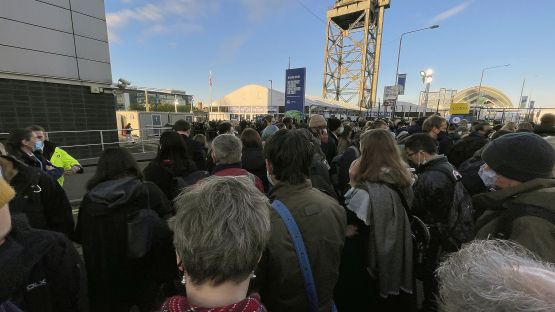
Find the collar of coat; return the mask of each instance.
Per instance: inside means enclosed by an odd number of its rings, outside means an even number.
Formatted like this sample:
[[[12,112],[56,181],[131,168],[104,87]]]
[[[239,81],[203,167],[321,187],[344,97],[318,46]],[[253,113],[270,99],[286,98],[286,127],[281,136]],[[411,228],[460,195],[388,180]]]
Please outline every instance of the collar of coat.
[[[288,182],[279,182],[270,190],[269,195],[270,200],[272,200],[289,197],[296,192],[303,192],[312,189],[311,181],[308,178],[304,183],[294,185]]]
[[[514,203],[530,204],[540,206],[546,206],[541,203],[542,198],[537,196],[531,195],[529,194],[538,191],[544,192],[547,194],[552,194],[548,200],[551,201],[555,196],[555,184],[555,179],[534,179],[534,180],[521,184],[515,187],[476,195],[472,197],[472,203],[475,208],[481,207],[494,210],[508,209],[509,202]]]

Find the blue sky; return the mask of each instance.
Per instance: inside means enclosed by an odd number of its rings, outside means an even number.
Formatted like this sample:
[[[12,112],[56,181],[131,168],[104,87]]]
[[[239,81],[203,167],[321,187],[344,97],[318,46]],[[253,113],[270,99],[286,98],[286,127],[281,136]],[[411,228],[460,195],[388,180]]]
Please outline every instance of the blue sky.
[[[195,101],[210,102],[209,71],[212,70],[214,101],[245,85],[256,84],[269,87],[272,78],[274,88],[284,90],[285,70],[291,56],[291,68],[307,67],[307,95],[322,96],[326,26],[295,0],[105,0],[109,33],[113,80],[124,78],[139,86],[179,89],[195,95]],[[506,64],[511,66],[485,71],[483,84],[497,88],[506,93],[515,105],[519,98],[524,76],[539,75],[526,80],[524,95],[529,95],[532,85],[543,84],[534,88],[533,99],[538,107],[555,107],[555,97],[550,89],[554,86],[555,22],[552,13],[555,9],[555,1],[549,0],[392,0],[391,7],[385,12],[382,53],[379,76],[378,97],[382,96],[384,86],[394,84],[399,38],[405,32],[437,24],[441,27],[404,36],[399,73],[408,73],[405,95],[400,97],[401,101],[418,102],[419,92],[424,89],[419,72],[429,68],[435,70],[431,90],[443,88],[462,90],[479,84],[482,68]],[[325,21],[327,6],[333,5],[334,0],[299,0]]]

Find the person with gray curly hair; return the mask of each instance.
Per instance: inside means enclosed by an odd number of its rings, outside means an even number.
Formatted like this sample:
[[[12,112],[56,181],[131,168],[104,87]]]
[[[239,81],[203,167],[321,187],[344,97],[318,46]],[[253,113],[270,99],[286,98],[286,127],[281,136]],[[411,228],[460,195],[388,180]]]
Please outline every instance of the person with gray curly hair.
[[[179,269],[184,272],[182,284],[186,285],[186,297],[175,296],[167,300],[161,310],[169,312],[197,310],[197,307],[206,308],[215,308],[219,311],[265,311],[257,294],[247,295],[250,280],[255,277],[254,271],[270,238],[270,201],[245,177],[219,177],[201,184],[190,187],[175,199],[176,215],[168,221],[174,235],[174,241]]]
[[[555,311],[555,266],[550,263],[541,261],[536,255],[518,244],[505,240],[477,240],[469,244],[464,245],[460,251],[452,254],[442,263],[437,272],[440,281],[439,304],[440,311],[448,312],[525,311]]]

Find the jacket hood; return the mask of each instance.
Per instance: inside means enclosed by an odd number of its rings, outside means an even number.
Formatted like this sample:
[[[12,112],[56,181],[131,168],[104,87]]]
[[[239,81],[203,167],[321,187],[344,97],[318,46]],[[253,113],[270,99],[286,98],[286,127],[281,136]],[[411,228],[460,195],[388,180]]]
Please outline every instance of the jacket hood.
[[[263,157],[263,153],[262,148],[243,148],[242,151],[242,156],[241,160],[243,168],[248,170],[252,170],[262,168],[260,167],[265,167],[265,161]]]
[[[451,171],[453,167],[448,161],[447,157],[446,157],[442,155],[437,155],[429,160],[424,164],[417,168],[417,173],[420,174],[427,171],[432,170],[438,170],[442,168],[446,170]]]
[[[90,191],[89,196],[92,202],[99,204],[105,205],[111,208],[123,205],[135,198],[135,191],[142,183],[142,181],[135,177],[127,177],[122,179],[103,182],[98,185]]]

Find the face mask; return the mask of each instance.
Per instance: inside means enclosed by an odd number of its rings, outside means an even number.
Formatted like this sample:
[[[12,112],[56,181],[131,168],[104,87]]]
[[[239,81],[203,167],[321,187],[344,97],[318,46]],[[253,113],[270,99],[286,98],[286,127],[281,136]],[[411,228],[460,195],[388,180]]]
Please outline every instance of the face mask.
[[[494,185],[498,177],[496,173],[492,170],[485,170],[484,166],[481,166],[479,170],[479,175],[486,187],[489,191],[494,191],[498,188]]]
[[[344,127],[341,127],[338,133],[340,135],[343,133],[344,129]]]
[[[448,136],[448,132],[446,131],[440,131],[437,135],[437,140],[441,142],[444,138]]]
[[[420,157],[420,153],[419,155],[419,161],[417,165],[419,168],[422,164],[423,165],[427,163],[427,161],[425,158],[423,162],[421,162]]]
[[[33,146],[33,151],[37,151],[41,149],[42,149],[42,141],[36,141],[34,148]]]
[[[274,184],[274,183],[269,174],[267,170],[267,177],[268,181],[273,188]]]
[[[487,137],[489,137],[492,133],[494,131],[489,130],[491,131],[487,131],[485,135]]]

